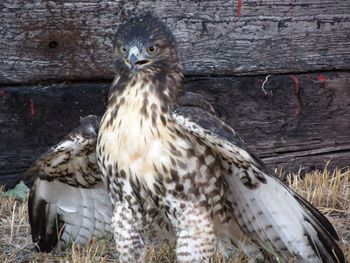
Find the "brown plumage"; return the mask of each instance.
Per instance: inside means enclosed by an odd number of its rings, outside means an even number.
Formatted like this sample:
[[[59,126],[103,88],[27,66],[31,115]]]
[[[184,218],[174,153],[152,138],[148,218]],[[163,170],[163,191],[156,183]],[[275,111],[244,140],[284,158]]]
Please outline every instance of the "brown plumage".
[[[248,255],[261,260],[261,251],[286,259],[292,257],[301,262],[345,262],[344,256],[337,244],[338,236],[330,223],[318,210],[287,187],[256,157],[246,148],[234,130],[216,117],[209,104],[196,95],[183,95],[182,74],[173,35],[161,20],[148,14],[141,17],[134,17],[120,27],[117,33],[114,46],[116,61],[117,76],[110,91],[108,107],[102,119],[98,137],[97,150],[98,164],[107,183],[112,202],[115,208],[112,222],[120,262],[143,261],[145,253],[144,237],[155,223],[165,230],[174,229],[177,236],[177,261],[182,262],[194,262],[209,261],[213,258],[217,241],[229,242],[242,249]]]

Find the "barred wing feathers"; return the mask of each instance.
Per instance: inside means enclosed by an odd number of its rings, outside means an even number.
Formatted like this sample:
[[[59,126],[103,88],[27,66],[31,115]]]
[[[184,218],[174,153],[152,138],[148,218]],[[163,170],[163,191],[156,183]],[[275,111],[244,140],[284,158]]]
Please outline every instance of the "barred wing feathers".
[[[197,137],[204,143],[216,151],[221,157],[227,169],[227,173],[223,175],[230,191],[227,195],[227,199],[231,201],[235,217],[240,227],[255,244],[269,252],[273,251],[284,258],[294,256],[299,262],[345,262],[345,256],[337,244],[338,236],[330,222],[313,206],[282,183],[264,164],[248,150],[233,129],[224,123],[199,103],[198,105],[181,101],[178,106],[174,108],[172,116],[175,121],[186,131]]]
[[[70,133],[59,143],[51,148],[32,165],[24,175],[24,179],[27,184],[34,180],[34,184],[30,191],[28,204],[29,216],[33,242],[37,243],[41,251],[50,252],[58,243],[64,245],[73,241],[80,244],[84,244],[92,238],[111,237],[110,223],[112,214],[112,205],[96,162],[95,152],[97,135],[100,119],[96,116],[89,116],[81,119],[81,125]]]

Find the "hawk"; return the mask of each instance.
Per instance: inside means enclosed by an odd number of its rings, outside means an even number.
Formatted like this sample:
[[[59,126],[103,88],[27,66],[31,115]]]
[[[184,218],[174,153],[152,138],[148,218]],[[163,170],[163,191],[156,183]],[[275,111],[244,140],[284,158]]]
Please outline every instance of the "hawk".
[[[331,223],[313,206],[282,183],[264,163],[247,149],[234,130],[215,116],[210,107],[201,97],[191,94],[184,95],[181,70],[174,36],[162,21],[150,14],[133,17],[119,27],[115,36],[114,51],[117,75],[110,90],[107,109],[101,121],[97,144],[97,160],[105,179],[114,208],[112,225],[120,262],[139,262],[144,260],[145,253],[144,236],[148,233],[150,224],[155,221],[162,227],[171,226],[177,234],[176,254],[178,262],[196,262],[209,261],[213,258],[218,240],[228,240],[252,257],[261,258],[261,253],[276,255],[283,260],[292,257],[301,262],[345,262],[344,255],[336,242],[339,238]]]

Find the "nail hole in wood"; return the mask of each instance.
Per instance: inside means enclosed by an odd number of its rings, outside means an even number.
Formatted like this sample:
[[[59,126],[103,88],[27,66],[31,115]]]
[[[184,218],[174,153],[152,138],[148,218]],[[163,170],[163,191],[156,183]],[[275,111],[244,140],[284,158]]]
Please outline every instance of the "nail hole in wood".
[[[55,41],[50,41],[48,45],[50,47],[48,48],[55,49],[58,47],[58,43]]]

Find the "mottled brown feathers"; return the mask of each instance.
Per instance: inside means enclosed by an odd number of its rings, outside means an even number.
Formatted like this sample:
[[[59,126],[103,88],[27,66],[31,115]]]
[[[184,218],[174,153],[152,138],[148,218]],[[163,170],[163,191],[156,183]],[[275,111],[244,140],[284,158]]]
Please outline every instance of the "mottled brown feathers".
[[[97,134],[99,126],[100,118],[96,116],[91,115],[81,119],[81,125],[64,137],[64,138],[60,143],[50,148],[47,152],[40,156],[36,162],[24,173],[22,179],[29,187],[35,180],[38,177],[43,180],[51,181],[56,180],[66,183],[72,186],[90,187],[100,183],[102,179],[95,158],[96,144]],[[77,178],[77,172],[81,173],[82,177],[81,180]],[[80,171],[75,171],[76,167],[80,167]]]

